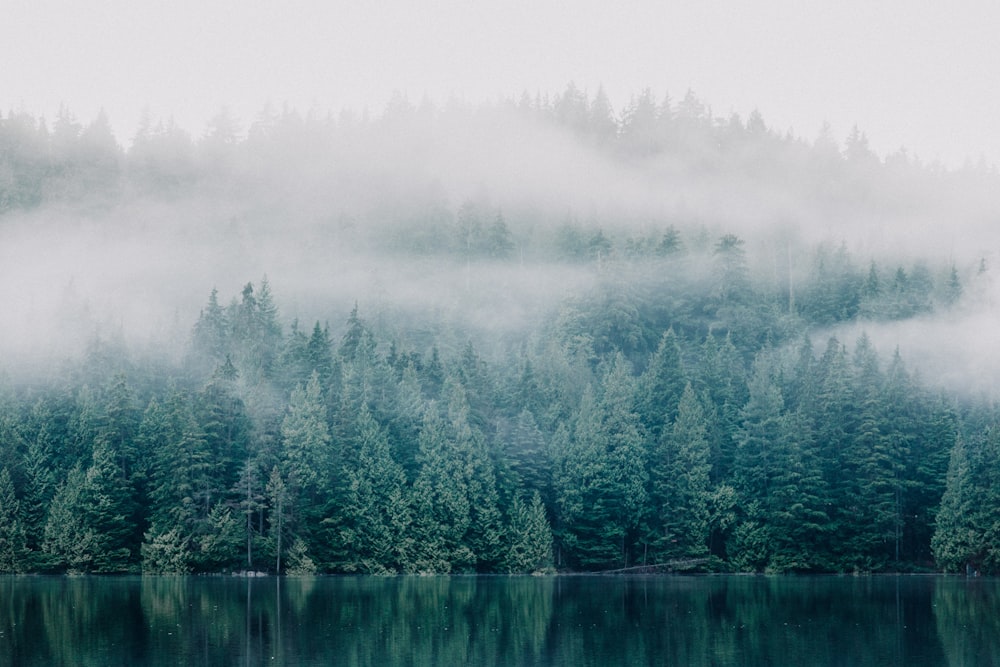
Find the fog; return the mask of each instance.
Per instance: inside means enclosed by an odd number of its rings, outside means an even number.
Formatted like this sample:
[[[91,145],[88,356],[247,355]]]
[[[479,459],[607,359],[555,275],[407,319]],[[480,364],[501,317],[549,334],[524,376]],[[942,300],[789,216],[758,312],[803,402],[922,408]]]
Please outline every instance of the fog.
[[[656,130],[602,134],[599,125],[560,117],[558,110],[569,94],[552,102],[510,101],[482,105],[450,104],[442,109],[397,97],[375,116],[264,111],[249,123],[223,117],[206,122],[206,136],[193,139],[162,124],[115,154],[119,165],[110,189],[90,188],[85,195],[43,197],[35,206],[0,209],[0,298],[4,311],[0,348],[7,368],[78,354],[94,336],[122,337],[138,350],[181,350],[213,287],[224,302],[267,276],[284,323],[328,321],[335,330],[354,304],[374,323],[388,313],[396,323],[422,320],[414,329],[389,332],[419,345],[429,320],[442,332],[478,331],[500,339],[533,329],[568,297],[582,293],[624,261],[623,240],[676,227],[689,251],[709,257],[716,238],[731,233],[746,239],[751,266],[763,277],[778,254],[797,283],[807,280],[818,246],[846,248],[857,261],[891,268],[925,262],[936,271],[955,266],[963,282],[963,301],[947,313],[889,324],[863,323],[832,332],[849,344],[861,329],[869,333],[885,360],[898,345],[910,368],[950,388],[991,389],[1000,375],[1000,354],[992,352],[1000,322],[998,285],[989,277],[1000,263],[996,173],[984,167],[950,171],[900,155],[851,154],[850,139],[780,135],[746,119],[712,116],[709,107],[673,132]],[[459,235],[467,218],[486,226],[501,214],[515,246],[505,261],[436,252],[442,230]],[[551,250],[562,228],[571,224],[590,234],[599,230],[615,241],[616,255],[583,262],[556,261]],[[621,116],[636,117],[636,103]]]

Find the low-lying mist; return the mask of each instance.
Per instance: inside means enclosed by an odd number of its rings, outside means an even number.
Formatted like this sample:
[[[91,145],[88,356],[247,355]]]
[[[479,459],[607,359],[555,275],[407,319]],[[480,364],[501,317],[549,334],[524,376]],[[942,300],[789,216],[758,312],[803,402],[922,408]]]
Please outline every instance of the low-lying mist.
[[[887,323],[857,320],[833,330],[846,340],[863,328],[887,357],[897,345],[911,367],[952,388],[991,388],[1000,374],[1000,357],[991,352],[1000,317],[993,306],[1000,298],[990,277],[1000,246],[997,201],[1000,178],[985,167],[954,172],[911,160],[903,154],[876,157],[858,132],[840,144],[823,135],[813,141],[768,131],[760,118],[717,118],[690,96],[674,107],[655,104],[645,93],[617,118],[609,109],[570,90],[551,99],[475,107],[416,108],[396,98],[379,118],[302,116],[292,111],[258,118],[243,136],[217,118],[197,141],[166,124],[145,128],[126,151],[82,127],[73,143],[51,141],[50,170],[26,175],[29,149],[0,148],[0,301],[4,310],[0,349],[7,368],[78,354],[93,336],[121,336],[137,349],[181,350],[212,288],[228,300],[248,281],[269,280],[285,323],[322,321],[338,328],[355,303],[374,322],[391,322],[388,334],[419,346],[428,327],[497,342],[532,336],[563,302],[633,265],[671,230],[677,233],[691,272],[710,271],[714,248],[726,233],[744,239],[749,268],[756,283],[796,290],[817,278],[818,248],[845,248],[860,266],[877,263],[885,273],[923,261],[939,272],[954,267],[965,289],[957,306]],[[25,119],[12,114],[0,120],[5,135],[28,131]]]

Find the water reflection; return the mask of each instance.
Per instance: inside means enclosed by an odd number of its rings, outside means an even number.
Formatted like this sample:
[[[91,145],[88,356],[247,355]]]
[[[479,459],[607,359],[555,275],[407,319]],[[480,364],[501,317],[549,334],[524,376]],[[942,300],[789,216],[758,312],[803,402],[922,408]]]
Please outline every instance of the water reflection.
[[[762,665],[785,664],[838,665],[992,665],[1000,654],[1000,589],[997,581],[931,577],[560,577],[300,578],[146,577],[122,578],[0,577],[0,664],[25,665],[553,665]]]

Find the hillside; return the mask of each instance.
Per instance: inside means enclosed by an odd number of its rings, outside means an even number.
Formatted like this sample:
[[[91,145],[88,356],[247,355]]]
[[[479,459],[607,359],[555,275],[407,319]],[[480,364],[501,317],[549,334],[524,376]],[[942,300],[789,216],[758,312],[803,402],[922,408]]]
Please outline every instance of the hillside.
[[[991,264],[997,176],[985,166],[952,172],[899,155],[877,157],[857,130],[841,146],[825,135],[812,142],[771,131],[760,116],[720,118],[690,93],[678,102],[642,93],[621,115],[571,86],[559,96],[438,110],[394,99],[379,118],[264,113],[242,133],[224,113],[195,141],[166,122],[146,123],[125,151],[100,117],[84,127],[66,111],[52,126],[18,112],[0,116],[0,296],[9,311],[0,335],[7,376],[0,392],[0,571],[205,572],[246,569],[292,572],[510,572],[602,570],[684,561],[714,570],[833,572],[998,569],[991,517],[1000,508],[993,356],[982,344],[995,320]]]

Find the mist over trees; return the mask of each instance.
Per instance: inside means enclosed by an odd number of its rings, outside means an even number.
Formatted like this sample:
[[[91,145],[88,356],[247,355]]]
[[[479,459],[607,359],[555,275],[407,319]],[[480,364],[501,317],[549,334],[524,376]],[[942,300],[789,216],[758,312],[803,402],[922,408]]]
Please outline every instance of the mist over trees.
[[[983,165],[952,173],[904,154],[876,157],[858,129],[840,146],[825,133],[812,142],[768,129],[760,115],[720,118],[690,92],[678,101],[642,92],[618,115],[600,90],[592,96],[571,85],[560,95],[438,109],[395,97],[380,116],[265,111],[244,131],[223,111],[196,140],[169,122],[145,119],[127,151],[117,143],[104,116],[82,125],[65,109],[52,124],[19,112],[0,113],[0,229],[8,275],[22,270],[20,285],[0,289],[12,312],[0,342],[7,374],[0,385],[0,571],[185,573],[227,571],[408,573],[611,570],[646,565],[744,571],[858,572],[931,569],[995,571],[996,406],[989,385],[977,376],[961,391],[900,336],[991,311],[991,251],[964,237],[988,221],[998,176]],[[34,286],[49,269],[61,281],[54,294]]]

